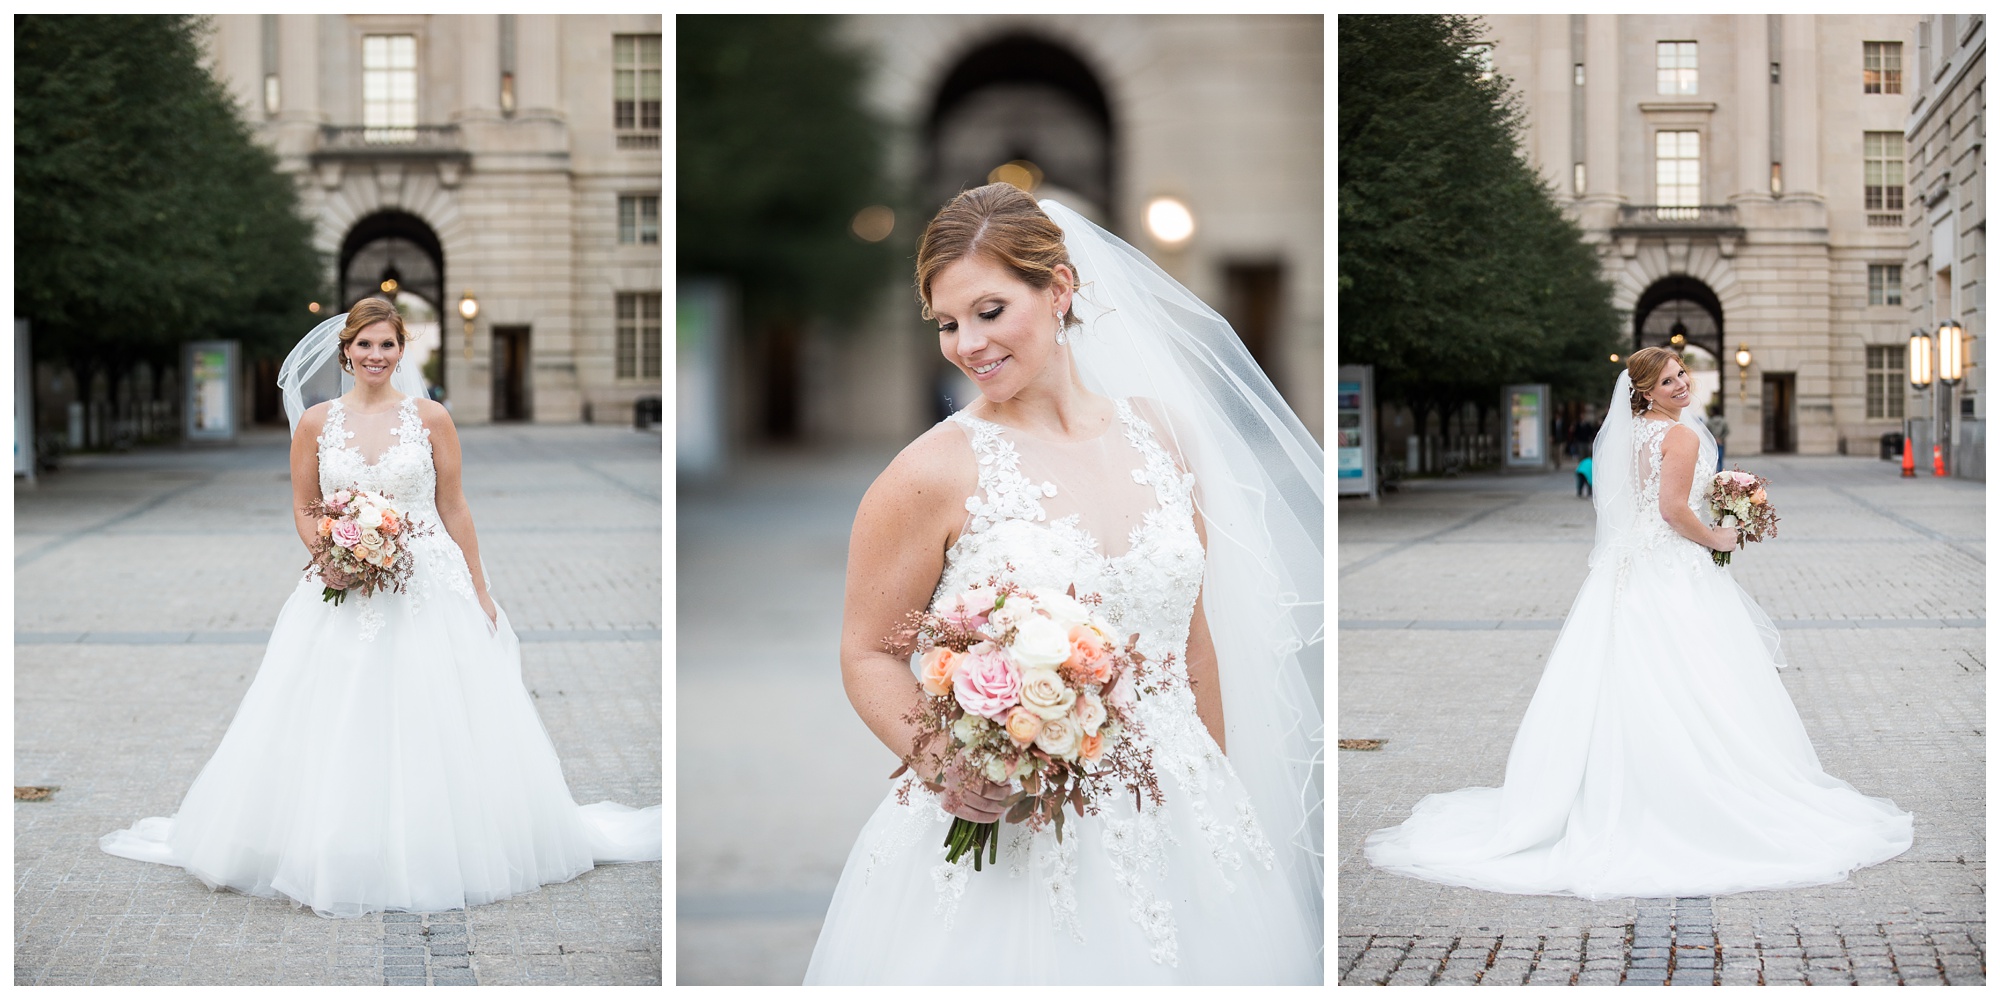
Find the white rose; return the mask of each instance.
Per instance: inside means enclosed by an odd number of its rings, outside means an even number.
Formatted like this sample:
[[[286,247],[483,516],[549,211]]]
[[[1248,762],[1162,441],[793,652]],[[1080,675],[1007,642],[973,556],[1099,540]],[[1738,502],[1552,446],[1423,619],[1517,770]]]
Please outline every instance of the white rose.
[[[380,527],[383,519],[381,507],[370,504],[363,504],[357,516],[357,521],[362,527],[372,529]]]
[[[1058,718],[1047,721],[1036,740],[1036,745],[1051,756],[1064,759],[1074,757],[1080,746],[1082,732],[1070,718]]]
[[[1041,600],[1042,609],[1049,613],[1053,621],[1067,629],[1076,625],[1090,623],[1092,616],[1091,608],[1067,594],[1056,594]]]
[[[1086,692],[1075,701],[1073,717],[1085,734],[1096,735],[1107,718],[1107,713],[1098,695]]]
[[[1015,607],[1014,602],[1010,600],[1007,605],[993,611],[988,616],[988,634],[998,636],[1015,627],[1019,624],[1022,616],[1020,611]]]
[[[1042,667],[1024,671],[1020,698],[1022,706],[1048,722],[1059,719],[1067,714],[1076,698],[1076,692],[1068,687],[1053,668]]]
[[[1016,660],[1025,668],[1054,667],[1065,661],[1071,654],[1067,628],[1039,615],[1031,615],[1021,621],[1010,651]]]

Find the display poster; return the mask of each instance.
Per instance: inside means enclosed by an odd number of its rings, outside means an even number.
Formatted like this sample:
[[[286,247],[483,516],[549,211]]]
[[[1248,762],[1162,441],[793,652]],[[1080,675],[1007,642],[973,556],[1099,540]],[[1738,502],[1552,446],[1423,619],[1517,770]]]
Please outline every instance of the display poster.
[[[1549,456],[1547,444],[1549,415],[1547,404],[1549,388],[1545,385],[1517,385],[1505,387],[1503,401],[1508,416],[1506,465],[1510,468],[1534,468],[1547,467]]]
[[[1336,398],[1336,469],[1337,491],[1339,495],[1375,495],[1377,488],[1375,473],[1372,383],[1372,368],[1367,366],[1343,366],[1339,369]]]
[[[183,371],[187,373],[185,404],[185,434],[191,441],[232,441],[237,433],[237,394],[238,344],[234,341],[194,341],[183,344]]]

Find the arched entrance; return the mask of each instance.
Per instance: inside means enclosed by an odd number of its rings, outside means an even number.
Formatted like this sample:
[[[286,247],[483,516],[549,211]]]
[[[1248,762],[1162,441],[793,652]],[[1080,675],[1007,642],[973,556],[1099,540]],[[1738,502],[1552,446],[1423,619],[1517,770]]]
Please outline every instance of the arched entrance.
[[[1720,298],[1703,281],[1684,275],[1673,275],[1655,281],[1640,295],[1633,312],[1633,350],[1664,346],[1681,352],[1696,383],[1696,412],[1705,412],[1711,398],[1726,409],[1726,393],[1721,392],[1722,360],[1725,356],[1724,314]]]
[[[1111,102],[1099,76],[1074,50],[1036,35],[1016,32],[983,41],[962,55],[942,76],[925,121],[925,217],[963,190],[1003,179],[1032,190],[1039,196],[1054,196],[1087,217],[1114,230],[1115,126]],[[978,395],[972,382],[930,350],[932,415],[939,420]]]
[[[393,210],[374,212],[354,222],[340,244],[337,275],[341,309],[347,309],[363,298],[390,294],[402,309],[411,335],[411,360],[423,367],[428,384],[443,386],[446,358],[439,318],[447,314],[444,298],[444,256],[440,239],[430,225],[414,214]]]
[[[942,78],[925,124],[928,192],[938,206],[962,189],[986,183],[997,167],[1016,162],[1038,188],[1050,187],[1074,194],[1080,212],[1099,215],[1103,225],[1114,204],[1115,150],[1112,106],[1098,75],[1072,49],[1031,34],[1011,34],[985,41],[962,56]]]

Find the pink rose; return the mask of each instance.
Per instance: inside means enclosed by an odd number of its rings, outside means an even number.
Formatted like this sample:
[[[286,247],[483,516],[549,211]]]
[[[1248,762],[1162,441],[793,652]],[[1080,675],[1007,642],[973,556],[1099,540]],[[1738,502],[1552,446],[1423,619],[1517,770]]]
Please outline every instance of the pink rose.
[[[1009,709],[1018,704],[1021,687],[1021,673],[1010,659],[998,650],[989,646],[969,653],[954,679],[953,692],[958,703],[969,713],[1004,723]]]
[[[343,489],[335,492],[331,497],[327,498],[327,504],[330,509],[337,513],[341,512],[353,496],[350,490]]]
[[[974,591],[959,594],[951,606],[943,612],[943,616],[956,627],[968,631],[974,631],[987,623],[987,614],[992,608],[990,596]]]
[[[354,520],[342,519],[334,523],[331,530],[331,537],[335,543],[347,548],[353,548],[361,542],[363,529]]]
[[[1103,693],[1103,702],[1112,708],[1122,711],[1129,709],[1135,700],[1135,694],[1129,670],[1120,673],[1110,686]]]

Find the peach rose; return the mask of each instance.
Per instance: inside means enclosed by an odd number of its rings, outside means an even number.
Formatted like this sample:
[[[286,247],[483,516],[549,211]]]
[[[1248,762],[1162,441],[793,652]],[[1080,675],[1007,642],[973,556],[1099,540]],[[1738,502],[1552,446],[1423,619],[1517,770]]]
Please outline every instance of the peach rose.
[[[1104,751],[1104,738],[1100,735],[1085,735],[1080,742],[1080,754],[1086,760],[1094,762],[1102,758]]]
[[[1034,741],[1041,731],[1044,724],[1040,716],[1017,705],[1009,714],[1006,720],[1006,731],[1017,746],[1025,747]]]
[[[1751,493],[1751,500],[1755,503],[1761,505],[1767,502],[1766,494],[1764,489],[1760,487]]]
[[[932,648],[922,659],[920,668],[922,686],[926,693],[935,696],[950,695],[957,668],[964,655],[942,646]]]
[[[1083,677],[1095,683],[1101,683],[1108,678],[1113,665],[1108,641],[1094,628],[1088,624],[1074,626],[1069,631],[1070,657],[1061,665],[1074,675]]]
[[[330,517],[323,517],[319,520],[317,532],[320,536],[330,536],[334,520]]]

